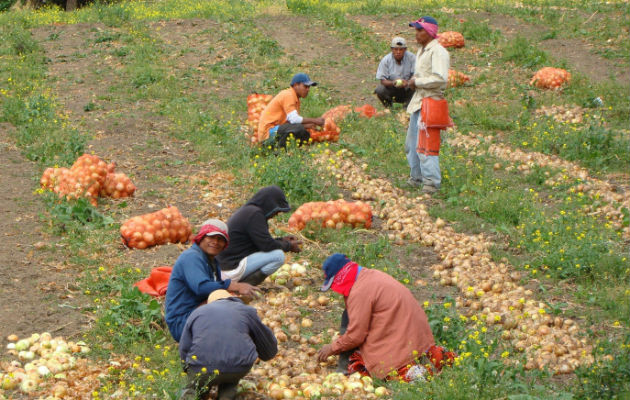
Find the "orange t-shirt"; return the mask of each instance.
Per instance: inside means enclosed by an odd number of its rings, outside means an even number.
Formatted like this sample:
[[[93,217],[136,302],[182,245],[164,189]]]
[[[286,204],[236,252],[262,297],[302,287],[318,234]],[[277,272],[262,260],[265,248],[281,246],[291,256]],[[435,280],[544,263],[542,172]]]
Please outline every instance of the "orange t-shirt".
[[[290,112],[295,111],[300,112],[300,102],[296,93],[291,87],[282,91],[276,95],[262,112],[260,117],[257,134],[257,138],[259,143],[269,138],[269,129],[277,125],[283,124],[287,122],[287,116]]]

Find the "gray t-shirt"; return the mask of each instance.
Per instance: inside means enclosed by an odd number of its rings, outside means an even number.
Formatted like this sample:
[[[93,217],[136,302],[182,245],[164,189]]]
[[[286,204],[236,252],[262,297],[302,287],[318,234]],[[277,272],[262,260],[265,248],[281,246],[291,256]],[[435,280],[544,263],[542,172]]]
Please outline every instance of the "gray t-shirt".
[[[379,64],[376,75],[377,80],[387,79],[390,80],[403,79],[407,80],[411,78],[414,72],[416,59],[416,55],[406,50],[400,64],[397,63],[391,52],[383,57]]]

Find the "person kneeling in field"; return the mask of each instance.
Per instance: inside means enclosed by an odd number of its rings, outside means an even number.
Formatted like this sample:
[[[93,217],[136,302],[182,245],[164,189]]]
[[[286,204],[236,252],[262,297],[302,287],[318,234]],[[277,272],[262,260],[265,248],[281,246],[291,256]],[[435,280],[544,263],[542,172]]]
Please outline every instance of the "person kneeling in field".
[[[330,289],[344,296],[346,307],[342,316],[340,335],[333,343],[323,346],[318,353],[318,359],[323,362],[331,355],[340,354],[337,372],[351,373],[356,372],[381,379],[402,379],[408,381],[418,379],[435,370],[439,371],[444,363],[452,363],[454,355],[435,344],[426,314],[409,289],[387,274],[378,270],[363,268],[342,254],[336,253],[327,258],[323,264],[325,281],[321,288],[322,292]]]
[[[243,206],[236,211],[228,220],[228,225],[231,237],[231,246],[217,257],[223,269],[222,273],[223,279],[230,279],[255,285],[260,284],[284,264],[286,251],[299,252],[301,242],[295,236],[288,236],[281,238],[273,238],[269,231],[268,220],[281,212],[288,212],[290,207],[284,193],[280,187],[273,185],[261,189]]]
[[[172,336],[176,341],[180,340],[182,330],[188,317],[199,305],[204,303],[209,295],[216,290],[225,289],[247,296],[252,296],[258,289],[251,285],[221,278],[221,270],[216,260],[216,256],[224,250],[228,245],[229,238],[227,225],[223,222],[215,219],[211,219],[204,222],[191,247],[183,252],[178,258],[173,267],[167,288],[165,306],[165,319]]]
[[[297,142],[308,142],[310,135],[307,129],[315,128],[315,126],[323,126],[325,122],[324,118],[305,118],[300,115],[300,98],[307,98],[311,86],[315,86],[318,84],[312,81],[306,73],[298,73],[293,76],[290,85],[291,87],[282,91],[276,95],[262,112],[260,117],[257,135],[258,143],[271,146],[286,147],[287,141],[291,134]]]
[[[218,385],[218,400],[235,399],[237,392],[238,381],[250,371],[257,358],[267,362],[277,354],[277,341],[271,330],[260,320],[255,308],[248,306],[225,290],[215,290],[209,297],[206,304],[196,309],[189,317],[184,328],[179,346],[180,355],[189,380],[179,399],[184,400],[207,399],[212,386]]]

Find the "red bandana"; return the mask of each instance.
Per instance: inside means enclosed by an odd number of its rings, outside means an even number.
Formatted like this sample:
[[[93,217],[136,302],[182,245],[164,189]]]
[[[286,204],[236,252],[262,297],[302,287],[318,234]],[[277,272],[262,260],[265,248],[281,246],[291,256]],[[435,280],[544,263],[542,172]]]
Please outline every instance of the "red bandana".
[[[348,296],[350,291],[356,280],[357,275],[359,266],[357,263],[350,261],[344,265],[340,271],[336,274],[331,287],[332,290],[345,296],[346,297]]]
[[[194,238],[194,243],[199,244],[204,237],[209,233],[216,233],[222,235],[226,240],[226,248],[229,243],[229,237],[227,232],[214,225],[208,224],[202,226],[198,234]]]

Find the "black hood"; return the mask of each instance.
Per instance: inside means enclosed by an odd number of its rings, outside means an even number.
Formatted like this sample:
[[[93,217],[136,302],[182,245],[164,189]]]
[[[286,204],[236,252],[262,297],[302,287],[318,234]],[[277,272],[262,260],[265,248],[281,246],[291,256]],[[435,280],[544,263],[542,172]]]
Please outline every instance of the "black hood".
[[[289,205],[284,193],[281,188],[275,185],[270,186],[260,189],[245,205],[254,205],[262,209],[263,213],[268,220],[272,215],[277,212],[288,212],[291,208]]]

